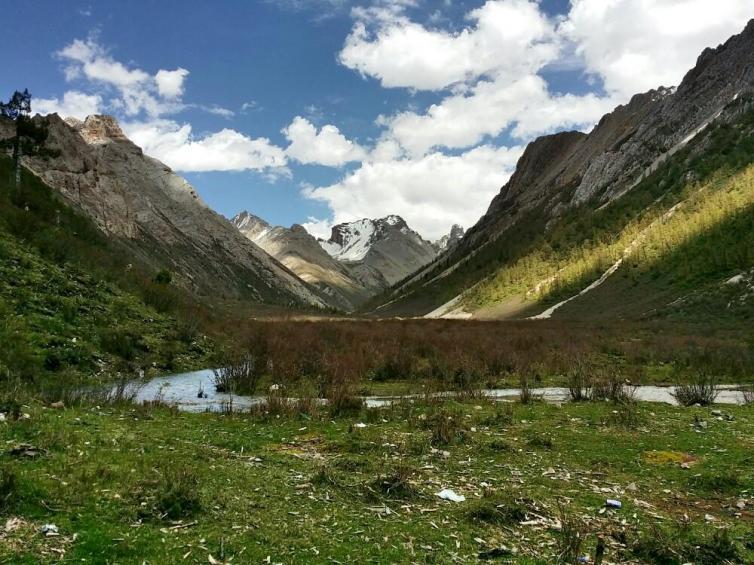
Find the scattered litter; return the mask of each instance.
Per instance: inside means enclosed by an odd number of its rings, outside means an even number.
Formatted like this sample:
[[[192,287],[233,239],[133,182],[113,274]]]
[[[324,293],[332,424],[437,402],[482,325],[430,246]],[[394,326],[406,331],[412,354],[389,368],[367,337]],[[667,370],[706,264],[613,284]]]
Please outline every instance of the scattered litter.
[[[354,425],[356,426],[354,427],[359,428],[365,428],[368,426],[364,423],[360,422]]]
[[[444,489],[436,493],[436,497],[437,496],[442,499],[454,502],[463,502],[466,500],[465,496],[457,494],[453,490],[449,489]]]
[[[621,509],[622,507],[622,502],[618,500],[612,499],[608,499],[606,502],[606,507],[611,508],[617,509]]]
[[[590,563],[590,557],[585,555],[586,556],[582,556],[578,557],[578,563]]]
[[[746,507],[746,501],[742,499],[741,499],[737,501],[736,506],[739,510],[744,510]]]
[[[705,514],[705,521],[712,522],[717,521],[717,519],[713,516],[709,514]]]
[[[58,536],[58,527],[54,524],[46,524],[41,527],[39,531],[44,535],[48,537]]]
[[[431,448],[431,454],[436,456],[440,456],[441,457],[446,458],[450,457],[450,452],[433,448]]]
[[[13,532],[23,526],[25,522],[22,518],[12,517],[7,520],[4,526],[4,531],[7,533]]]
[[[269,391],[271,392],[275,392],[280,390],[283,388],[282,385],[278,384],[273,384],[269,387]]]

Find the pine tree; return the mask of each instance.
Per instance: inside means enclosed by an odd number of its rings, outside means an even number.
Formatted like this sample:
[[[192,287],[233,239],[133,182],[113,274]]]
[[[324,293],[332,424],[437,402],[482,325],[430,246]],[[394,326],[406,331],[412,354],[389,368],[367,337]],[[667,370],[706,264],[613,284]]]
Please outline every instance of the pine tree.
[[[21,156],[26,155],[47,155],[51,152],[43,148],[48,135],[47,128],[43,125],[38,125],[30,118],[32,97],[27,88],[22,92],[16,90],[7,103],[0,102],[0,117],[14,121],[16,130],[15,136],[4,143],[6,147],[10,146],[12,150],[12,157],[14,161],[14,181],[17,190],[20,184],[21,168]]]

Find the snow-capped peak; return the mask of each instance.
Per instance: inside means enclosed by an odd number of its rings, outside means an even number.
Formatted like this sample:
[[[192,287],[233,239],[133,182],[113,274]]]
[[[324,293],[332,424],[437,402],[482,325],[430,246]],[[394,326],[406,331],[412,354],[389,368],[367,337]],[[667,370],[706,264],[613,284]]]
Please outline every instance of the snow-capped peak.
[[[339,260],[353,262],[363,260],[375,242],[388,238],[391,231],[398,230],[405,235],[414,233],[399,215],[390,215],[378,220],[368,219],[363,219],[334,226],[329,241],[319,240],[321,246],[333,257]]]

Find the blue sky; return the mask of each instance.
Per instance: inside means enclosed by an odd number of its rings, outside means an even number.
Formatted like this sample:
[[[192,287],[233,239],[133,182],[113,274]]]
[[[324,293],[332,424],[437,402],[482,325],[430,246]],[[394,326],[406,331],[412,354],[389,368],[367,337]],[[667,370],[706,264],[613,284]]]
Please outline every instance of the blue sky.
[[[132,139],[188,178],[209,205],[228,217],[245,208],[275,224],[303,223],[316,234],[326,234],[331,223],[398,213],[429,238],[439,238],[454,223],[473,224],[512,171],[524,145],[538,135],[566,128],[588,130],[600,116],[635,93],[657,86],[677,84],[703,47],[713,46],[742,29],[754,12],[750,0],[711,4],[703,0],[486,0],[275,0],[207,2],[182,0],[78,1],[35,0],[18,7],[23,25],[7,27],[0,42],[7,61],[0,79],[0,94],[26,87],[33,93],[39,110],[83,117],[92,111],[114,114]]]

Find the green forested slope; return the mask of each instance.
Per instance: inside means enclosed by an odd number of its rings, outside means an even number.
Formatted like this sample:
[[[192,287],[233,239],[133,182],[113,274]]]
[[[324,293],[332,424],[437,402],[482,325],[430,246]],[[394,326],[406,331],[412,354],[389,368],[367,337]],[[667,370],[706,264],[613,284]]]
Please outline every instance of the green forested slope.
[[[43,381],[51,377],[72,378],[104,372],[108,377],[117,371],[133,373],[140,368],[169,369],[194,365],[207,354],[209,344],[199,334],[188,299],[170,283],[170,273],[144,273],[132,264],[128,255],[113,242],[108,241],[90,221],[67,206],[50,188],[25,170],[18,190],[13,186],[10,160],[2,157],[0,161],[0,344],[0,379],[21,379],[27,381]]]

